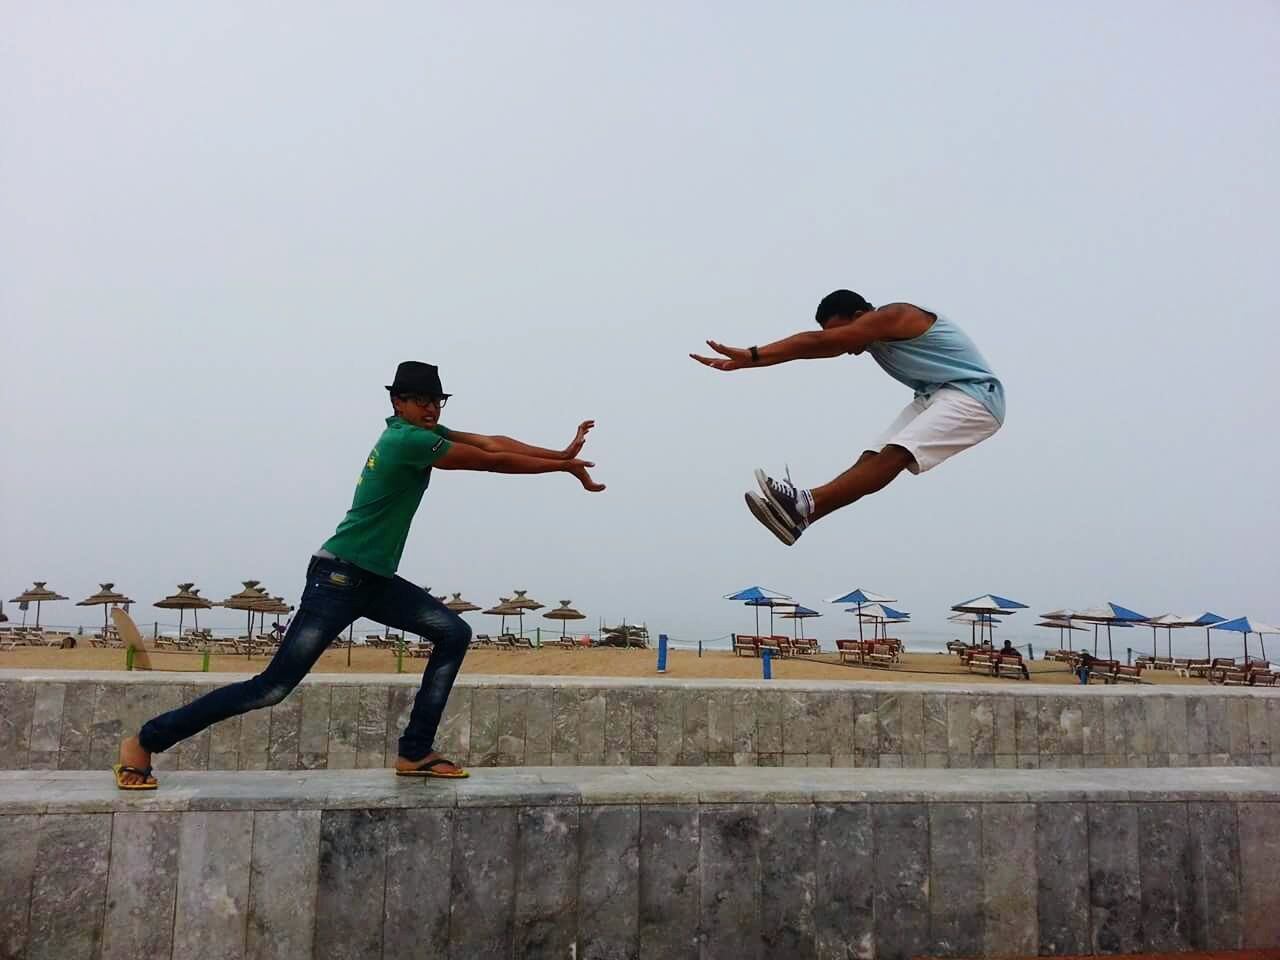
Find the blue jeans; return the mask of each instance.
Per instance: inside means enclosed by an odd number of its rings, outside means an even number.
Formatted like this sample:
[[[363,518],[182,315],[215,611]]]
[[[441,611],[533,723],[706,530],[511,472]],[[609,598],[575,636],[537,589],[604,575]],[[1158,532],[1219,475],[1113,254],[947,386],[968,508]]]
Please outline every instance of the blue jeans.
[[[420,760],[432,752],[434,737],[471,637],[471,628],[455,613],[420,588],[399,577],[385,578],[340,560],[312,557],[302,598],[279,649],[264,671],[248,680],[221,687],[192,702],[148,721],[139,732],[140,745],[150,753],[162,752],[221,720],[281,702],[298,684],[329,645],[357,618],[366,617],[401,631],[421,635],[434,643],[407,726],[399,742],[399,755],[410,760]]]

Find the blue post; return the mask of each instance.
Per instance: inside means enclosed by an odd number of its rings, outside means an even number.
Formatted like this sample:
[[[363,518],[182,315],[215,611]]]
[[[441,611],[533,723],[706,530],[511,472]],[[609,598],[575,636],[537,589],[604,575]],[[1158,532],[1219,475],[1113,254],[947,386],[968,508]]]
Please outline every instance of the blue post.
[[[763,679],[768,680],[772,678],[772,658],[770,650],[766,649],[762,651],[762,663]]]
[[[666,672],[668,648],[668,638],[666,634],[659,634],[657,672],[662,673]]]

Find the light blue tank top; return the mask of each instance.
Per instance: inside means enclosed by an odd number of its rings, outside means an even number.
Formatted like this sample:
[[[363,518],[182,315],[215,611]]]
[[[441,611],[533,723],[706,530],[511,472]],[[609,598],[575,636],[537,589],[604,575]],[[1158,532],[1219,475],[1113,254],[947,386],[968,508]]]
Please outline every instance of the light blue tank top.
[[[866,349],[885,372],[914,391],[917,397],[928,398],[944,385],[959,389],[983,404],[998,422],[1004,423],[1005,405],[1003,386],[973,342],[959,327],[942,314],[933,313],[936,318],[928,331],[910,340],[873,342]]]

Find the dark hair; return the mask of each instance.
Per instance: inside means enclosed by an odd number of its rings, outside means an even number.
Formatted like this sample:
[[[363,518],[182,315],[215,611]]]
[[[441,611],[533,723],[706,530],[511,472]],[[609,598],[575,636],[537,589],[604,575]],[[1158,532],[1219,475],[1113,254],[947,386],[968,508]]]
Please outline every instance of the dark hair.
[[[859,294],[848,289],[839,289],[825,296],[818,305],[815,316],[817,323],[824,327],[831,318],[836,317],[853,316],[857,314],[875,309],[872,304]]]

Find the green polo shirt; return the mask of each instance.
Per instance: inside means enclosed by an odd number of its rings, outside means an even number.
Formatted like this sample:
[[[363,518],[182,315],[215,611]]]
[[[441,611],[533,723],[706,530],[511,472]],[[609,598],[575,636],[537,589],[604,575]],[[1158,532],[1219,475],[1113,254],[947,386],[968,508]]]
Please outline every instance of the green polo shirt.
[[[341,559],[381,576],[390,577],[396,573],[413,518],[430,481],[431,468],[451,447],[448,429],[440,425],[431,430],[411,425],[397,416],[386,419],[386,428],[368,456],[357,483],[352,505],[333,536],[323,544],[323,548]]]

